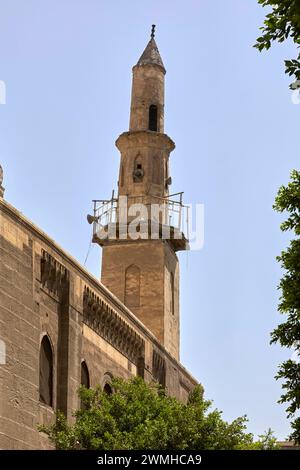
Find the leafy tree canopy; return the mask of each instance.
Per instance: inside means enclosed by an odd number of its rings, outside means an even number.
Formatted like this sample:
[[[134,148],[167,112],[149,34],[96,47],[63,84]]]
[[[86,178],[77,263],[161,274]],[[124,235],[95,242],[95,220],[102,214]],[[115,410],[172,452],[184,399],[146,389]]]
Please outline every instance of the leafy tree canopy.
[[[201,386],[196,387],[190,395],[187,405],[166,395],[164,390],[155,384],[147,384],[140,378],[134,378],[128,381],[117,379],[113,381],[114,394],[109,395],[99,388],[93,389],[80,388],[79,392],[80,398],[83,404],[82,409],[74,412],[75,422],[72,426],[68,424],[64,415],[58,412],[55,424],[49,427],[40,427],[40,430],[46,432],[58,449],[120,450],[169,450],[236,449],[271,449],[275,447],[275,440],[270,430],[257,442],[253,442],[253,435],[246,432],[246,417],[240,417],[230,423],[223,420],[219,410],[210,410],[211,402],[203,399],[203,390]]]
[[[299,237],[300,233],[300,172],[293,170],[291,173],[291,180],[287,186],[282,186],[279,190],[274,205],[274,209],[280,213],[285,212],[289,214],[287,218],[281,225],[282,231],[292,231],[297,237],[290,242],[288,249],[284,251],[277,258],[285,272],[278,287],[281,291],[281,296],[278,308],[281,313],[287,315],[286,321],[278,326],[272,333],[272,343],[278,342],[282,346],[295,349],[295,358],[286,361],[281,364],[276,379],[284,379],[283,388],[286,392],[281,396],[280,403],[288,403],[287,412],[289,418],[294,417],[292,424],[293,433],[290,437],[298,443],[300,443],[300,420],[299,416],[300,404],[300,303],[300,241]]]
[[[264,49],[269,50],[273,41],[282,42],[289,38],[293,40],[298,49],[300,45],[300,0],[258,0],[258,3],[265,7],[271,7],[271,12],[266,15],[263,27],[259,28],[262,30],[262,36],[258,38],[255,46],[260,52]],[[295,78],[295,82],[291,86],[291,88],[300,88],[300,54],[295,59],[287,60],[285,61],[286,73]]]

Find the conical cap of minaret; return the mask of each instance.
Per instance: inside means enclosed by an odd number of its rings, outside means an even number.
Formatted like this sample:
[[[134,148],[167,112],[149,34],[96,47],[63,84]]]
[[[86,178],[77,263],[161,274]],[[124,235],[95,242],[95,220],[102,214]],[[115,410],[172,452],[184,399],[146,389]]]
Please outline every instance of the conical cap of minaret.
[[[161,67],[164,71],[165,72],[166,71],[161,57],[155,40],[153,36],[148,43],[144,51],[138,61],[136,65],[138,66],[149,65],[156,65]]]

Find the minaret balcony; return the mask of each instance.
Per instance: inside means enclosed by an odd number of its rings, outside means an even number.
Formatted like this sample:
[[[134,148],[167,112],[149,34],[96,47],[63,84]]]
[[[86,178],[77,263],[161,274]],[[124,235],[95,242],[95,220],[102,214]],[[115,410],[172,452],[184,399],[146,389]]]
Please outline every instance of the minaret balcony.
[[[93,224],[93,236],[92,241],[102,246],[123,242],[142,240],[165,240],[169,242],[175,251],[185,250],[189,249],[188,239],[189,235],[189,207],[183,204],[183,193],[178,193],[165,197],[160,197],[152,195],[130,196],[120,196],[115,198],[113,193],[111,200],[94,200],[93,215],[88,215],[88,222]]]

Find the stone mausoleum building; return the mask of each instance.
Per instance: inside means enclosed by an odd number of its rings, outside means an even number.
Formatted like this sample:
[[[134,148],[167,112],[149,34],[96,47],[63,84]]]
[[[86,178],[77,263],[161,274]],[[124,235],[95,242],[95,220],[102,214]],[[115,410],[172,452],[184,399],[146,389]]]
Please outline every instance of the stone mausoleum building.
[[[138,375],[148,381],[156,381],[166,387],[168,393],[184,401],[197,382],[179,362],[179,271],[177,251],[188,249],[188,242],[183,233],[182,214],[183,209],[182,194],[170,195],[169,157],[176,144],[164,132],[164,78],[166,72],[155,41],[153,26],[150,41],[133,70],[133,75],[129,130],[120,135],[115,143],[121,154],[117,196],[113,193],[111,200],[94,200],[94,214],[88,216],[88,221],[93,224],[93,241],[103,247],[101,283],[47,235],[4,199],[3,172],[0,166],[0,449],[43,449],[49,447],[48,438],[37,430],[38,424],[48,424],[53,421],[56,410],[62,410],[71,420],[73,411],[80,406],[77,391],[80,384],[93,387],[100,384],[108,393],[112,393],[111,380],[116,376],[127,378]],[[137,204],[144,210],[139,224],[135,224]],[[139,237],[131,237],[129,227],[135,227]]]

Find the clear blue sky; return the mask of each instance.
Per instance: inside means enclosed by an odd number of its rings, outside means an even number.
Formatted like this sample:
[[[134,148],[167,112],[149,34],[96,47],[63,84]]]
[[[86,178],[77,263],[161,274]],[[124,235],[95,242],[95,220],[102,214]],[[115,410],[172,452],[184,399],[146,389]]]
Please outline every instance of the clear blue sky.
[[[208,396],[229,420],[246,413],[250,419],[249,430],[258,434],[271,427],[279,438],[287,437],[289,430],[283,407],[276,403],[281,393],[280,384],[273,379],[278,363],[292,354],[275,346],[269,346],[269,333],[281,319],[276,310],[278,292],[276,288],[282,271],[274,259],[287,244],[287,238],[279,230],[281,217],[271,209],[278,186],[288,181],[290,170],[299,166],[299,106],[292,104],[288,78],[284,74],[283,60],[296,54],[292,44],[276,45],[269,53],[260,54],[252,47],[265,13],[255,0],[153,0],[149,1],[133,0],[0,0],[0,77],[7,85],[7,104],[0,106],[0,160],[5,172],[6,199],[31,219],[81,262],[85,259],[92,229],[86,222],[92,199],[109,197],[118,177],[119,154],[113,143],[117,136],[128,128],[132,68],[148,41],[151,23],[157,23],[156,39],[167,70],[165,130],[178,145],[172,155],[171,168],[174,192],[184,190],[186,203],[205,203],[205,244],[201,251],[181,254],[181,360],[203,385]],[[87,265],[89,270],[99,277],[100,249],[93,245]]]

